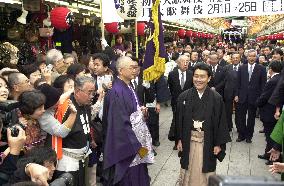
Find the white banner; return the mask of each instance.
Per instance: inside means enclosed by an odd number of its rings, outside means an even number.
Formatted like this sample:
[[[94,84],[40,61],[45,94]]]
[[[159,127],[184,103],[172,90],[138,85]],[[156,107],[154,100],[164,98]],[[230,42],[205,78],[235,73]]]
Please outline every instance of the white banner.
[[[173,20],[195,18],[207,18],[235,16],[259,16],[263,15],[284,14],[284,0],[161,0],[160,5],[162,16],[162,20]],[[115,20],[119,19],[117,14],[115,10],[115,1],[118,2],[121,0],[103,0],[103,14],[103,20]],[[142,14],[138,20],[145,21],[149,20],[149,16],[152,4],[152,0],[142,0],[143,9]]]

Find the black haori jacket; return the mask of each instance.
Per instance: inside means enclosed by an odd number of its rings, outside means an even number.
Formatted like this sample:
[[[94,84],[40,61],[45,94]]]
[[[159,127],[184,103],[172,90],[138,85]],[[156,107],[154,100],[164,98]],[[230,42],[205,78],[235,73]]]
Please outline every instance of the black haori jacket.
[[[203,123],[204,137],[203,162],[202,173],[214,172],[216,170],[217,158],[213,152],[214,146],[220,146],[224,154],[226,146],[226,143],[231,141],[231,139],[227,125],[224,104],[221,96],[216,92],[207,87],[203,95],[205,100],[206,106],[205,115],[205,122]],[[188,169],[189,161],[190,144],[191,134],[191,130],[193,127],[192,110],[192,106],[193,98],[199,95],[195,87],[192,88],[184,92],[178,97],[177,108],[177,139],[182,141],[183,152],[181,154],[181,158],[180,162],[183,169]]]

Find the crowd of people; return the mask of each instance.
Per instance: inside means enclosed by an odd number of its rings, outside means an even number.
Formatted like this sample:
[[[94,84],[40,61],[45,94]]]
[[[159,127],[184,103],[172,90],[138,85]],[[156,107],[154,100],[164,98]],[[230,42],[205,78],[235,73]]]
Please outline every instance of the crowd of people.
[[[62,54],[61,50],[51,49],[45,54],[38,54],[36,62],[24,64],[2,62],[0,73],[0,104],[1,116],[0,129],[2,130],[0,172],[0,185],[48,185],[60,180],[80,186],[86,185],[95,186],[98,180],[104,185],[150,185],[151,178],[148,173],[148,165],[154,163],[154,158],[157,154],[156,149],[160,146],[159,127],[159,115],[162,105],[167,105],[167,101],[171,100],[173,116],[168,138],[175,143],[173,149],[179,151],[181,166],[179,184],[184,186],[191,185],[207,185],[209,176],[215,174],[217,161],[222,161],[226,154],[226,143],[231,141],[230,132],[235,124],[238,134],[237,142],[253,143],[255,119],[258,115],[262,122],[267,144],[259,158],[268,160],[272,172],[284,172],[284,166],[281,162],[281,155],[283,134],[282,127],[284,116],[280,118],[283,104],[283,74],[282,70],[283,50],[279,44],[260,45],[256,43],[238,44],[195,45],[191,43],[174,42],[165,44],[167,51],[165,74],[155,81],[150,82],[143,80],[143,50],[139,50],[139,59],[134,56],[131,42],[124,42],[122,35],[116,35],[116,45],[110,47],[104,39],[101,50],[93,54]],[[234,111],[235,115],[234,123],[232,118]]]

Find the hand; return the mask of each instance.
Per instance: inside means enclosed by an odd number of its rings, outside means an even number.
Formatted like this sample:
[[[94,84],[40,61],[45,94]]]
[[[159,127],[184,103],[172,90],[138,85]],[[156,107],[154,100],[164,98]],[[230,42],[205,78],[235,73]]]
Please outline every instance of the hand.
[[[219,146],[215,146],[214,149],[213,153],[214,151],[214,155],[218,155],[221,151],[221,147]]]
[[[146,118],[148,115],[148,108],[143,106],[142,105],[141,110],[142,112],[144,117]]]
[[[161,107],[160,108],[160,103],[157,103],[155,109],[156,113],[160,113]]]
[[[181,140],[179,140],[177,146],[177,150],[182,152],[183,151],[182,144]]]
[[[77,109],[76,108],[70,99],[69,105],[70,111],[73,113],[77,113]]]
[[[97,90],[97,94],[99,95],[98,100],[98,101],[102,101],[105,95],[105,92],[103,88],[101,88]]]
[[[10,72],[20,72],[16,69],[12,69],[7,67],[4,68],[0,70],[0,73],[1,77],[3,73],[7,71]]]
[[[49,180],[49,172],[47,168],[38,164],[32,163],[30,164],[29,164],[25,171],[27,175],[29,175],[30,176],[32,181],[40,185],[41,186],[48,186],[48,184],[47,180]]]
[[[90,146],[91,144],[91,147],[95,149],[97,146],[97,145],[94,140],[92,140]]]
[[[70,90],[64,93],[60,96],[59,101],[60,104],[64,103],[65,100],[69,99],[71,95],[74,91],[72,90]]]
[[[8,140],[8,144],[10,148],[10,154],[17,155],[19,155],[21,150],[23,147],[25,143],[26,139],[25,131],[19,126],[16,126],[19,131],[19,133],[17,137],[13,137],[11,134],[11,131],[8,127],[7,134]]]
[[[107,85],[108,89],[111,89],[112,87],[112,82],[109,82]]]
[[[272,161],[275,161],[279,159],[280,155],[280,151],[276,150],[273,148],[268,152],[266,153],[270,153],[270,159],[268,160]]]
[[[41,72],[43,77],[44,77],[48,84],[51,84],[51,79],[52,73],[51,69],[46,68],[41,71],[43,72]]]
[[[19,117],[19,121],[22,125],[27,126],[28,122],[24,117]]]
[[[275,115],[274,113],[274,118],[277,120],[281,119],[280,118],[280,114],[281,116],[280,111],[281,110],[276,110]]]
[[[239,100],[238,96],[235,96],[234,100],[237,104]]]
[[[272,166],[271,164],[269,167],[269,171],[273,174],[279,172],[279,173],[283,173],[284,171],[284,163],[276,162],[274,162]]]

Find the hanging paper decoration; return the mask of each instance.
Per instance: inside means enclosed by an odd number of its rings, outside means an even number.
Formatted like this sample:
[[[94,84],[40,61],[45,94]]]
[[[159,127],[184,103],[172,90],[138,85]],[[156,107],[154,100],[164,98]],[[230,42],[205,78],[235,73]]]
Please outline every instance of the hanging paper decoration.
[[[145,34],[145,29],[146,25],[145,22],[138,22],[137,25],[137,34],[140,36],[144,36]]]
[[[56,28],[57,29],[61,30],[65,30],[69,28],[72,24],[74,20],[74,18],[73,14],[68,8],[64,7],[57,7],[53,9],[52,9],[50,13],[50,19],[52,26]]]
[[[179,38],[183,39],[185,37],[186,31],[184,29],[180,29],[179,31],[178,29],[178,34]]]
[[[129,20],[136,19],[141,15],[143,8],[142,0],[114,0],[115,7],[119,16],[123,19],[125,20]]]
[[[119,32],[118,26],[118,22],[114,22],[110,23],[105,23],[105,29],[110,33],[115,34]]]

